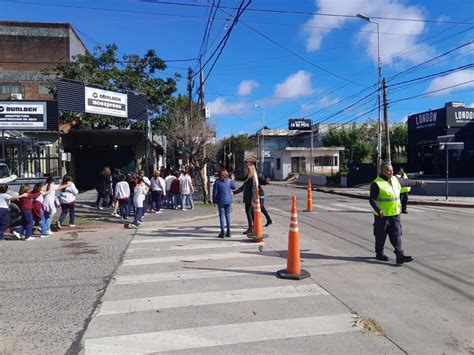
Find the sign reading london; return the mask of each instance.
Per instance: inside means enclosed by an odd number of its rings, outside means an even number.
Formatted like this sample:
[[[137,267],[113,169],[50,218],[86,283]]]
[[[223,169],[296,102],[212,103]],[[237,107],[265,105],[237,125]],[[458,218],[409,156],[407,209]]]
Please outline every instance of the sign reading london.
[[[85,112],[89,113],[121,117],[128,117],[127,96],[126,94],[119,93],[111,91],[98,89],[89,87],[85,87]]]
[[[12,101],[0,101],[0,129],[5,130],[9,129],[22,130],[28,130],[32,129],[37,130],[46,129],[46,119],[47,115],[46,104],[45,102],[34,102]]]

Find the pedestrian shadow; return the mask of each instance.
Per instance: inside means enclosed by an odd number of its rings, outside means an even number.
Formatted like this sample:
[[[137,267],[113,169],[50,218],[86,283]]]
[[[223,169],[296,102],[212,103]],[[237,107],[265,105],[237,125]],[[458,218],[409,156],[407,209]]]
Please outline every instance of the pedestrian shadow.
[[[261,271],[257,270],[239,269],[231,269],[219,268],[199,267],[182,267],[185,269],[190,269],[208,271],[222,271],[232,273],[236,273],[243,274],[241,273],[257,275],[272,276],[276,276],[276,271],[272,272],[273,271]]]
[[[376,260],[375,257],[363,256],[341,256],[329,255],[314,253],[300,252],[300,257],[304,262],[304,259],[325,260],[333,260],[340,261],[357,262],[371,264],[384,265],[394,267],[400,266],[398,265],[389,263]],[[288,254],[288,250],[276,250],[274,251],[284,258],[287,258]],[[263,256],[268,256],[270,255],[263,254]]]

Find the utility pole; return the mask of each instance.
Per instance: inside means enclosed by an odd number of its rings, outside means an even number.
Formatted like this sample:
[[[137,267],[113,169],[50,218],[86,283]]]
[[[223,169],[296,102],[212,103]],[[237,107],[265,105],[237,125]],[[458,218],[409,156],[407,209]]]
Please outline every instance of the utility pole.
[[[383,92],[384,122],[385,126],[386,144],[386,159],[389,164],[391,164],[391,158],[390,139],[390,131],[388,115],[388,110],[387,91],[387,87],[385,78],[383,78]]]
[[[203,127],[206,123],[205,122],[206,119],[204,110],[205,110],[204,86],[204,76],[200,60],[200,83],[199,90],[200,110],[200,114],[202,118]],[[204,142],[203,147],[203,158],[204,162],[203,170],[203,174],[207,180],[202,182],[207,184],[207,194],[204,194],[204,203],[207,203],[209,199],[210,187],[210,180],[208,176],[207,161],[206,163],[207,154],[207,150],[206,148],[207,142]],[[211,137],[203,137],[207,140]]]
[[[192,92],[194,87],[193,74],[193,70],[190,66],[188,69],[188,82],[187,86],[188,94],[188,115],[191,116],[192,108]],[[185,116],[185,131],[187,134],[188,124],[188,118],[189,117]]]

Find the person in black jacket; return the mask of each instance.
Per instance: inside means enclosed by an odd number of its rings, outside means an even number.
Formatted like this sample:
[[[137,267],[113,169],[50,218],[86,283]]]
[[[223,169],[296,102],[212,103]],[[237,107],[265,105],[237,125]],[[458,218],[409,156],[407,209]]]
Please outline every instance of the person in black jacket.
[[[247,217],[248,225],[248,229],[242,234],[253,235],[253,206],[255,202],[256,196],[256,189],[258,186],[258,178],[256,170],[255,165],[251,163],[247,163],[247,169],[248,173],[247,178],[242,186],[233,192],[233,194],[237,194],[243,191],[243,201],[245,205],[245,210]]]
[[[96,188],[98,195],[97,199],[96,204],[99,210],[103,210],[108,204],[108,198],[110,194],[112,180],[110,168],[106,166],[100,174],[99,174]]]
[[[268,212],[265,207],[265,195],[264,190],[262,185],[266,185],[268,183],[266,179],[263,179],[259,178],[259,190],[260,206],[262,214],[266,217],[266,222],[265,227],[266,227],[272,224],[273,222]]]

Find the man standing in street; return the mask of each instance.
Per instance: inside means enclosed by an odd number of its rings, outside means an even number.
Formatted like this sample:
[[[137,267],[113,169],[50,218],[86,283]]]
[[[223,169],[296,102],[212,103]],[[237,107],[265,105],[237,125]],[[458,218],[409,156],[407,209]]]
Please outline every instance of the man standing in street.
[[[402,264],[413,260],[412,256],[406,256],[402,248],[402,229],[400,215],[401,211],[400,192],[402,187],[412,187],[419,186],[423,187],[427,184],[423,181],[419,181],[400,178],[393,175],[393,168],[391,164],[385,163],[381,165],[381,174],[370,184],[370,196],[369,201],[374,211],[374,230],[376,259],[382,261],[388,261],[389,259],[384,253],[384,245],[388,233],[391,244],[393,245],[397,264]]]

